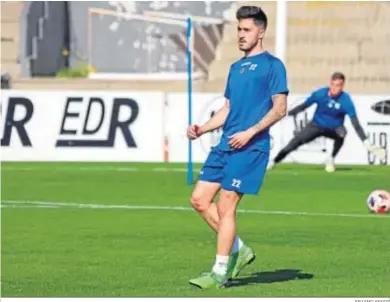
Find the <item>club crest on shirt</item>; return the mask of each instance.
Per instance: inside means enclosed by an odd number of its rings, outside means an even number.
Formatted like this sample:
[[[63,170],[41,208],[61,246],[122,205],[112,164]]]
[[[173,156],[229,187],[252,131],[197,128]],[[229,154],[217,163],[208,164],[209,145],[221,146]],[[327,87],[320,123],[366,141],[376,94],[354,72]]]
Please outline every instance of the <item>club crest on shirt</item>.
[[[328,103],[328,107],[331,108],[335,108],[336,110],[340,109],[341,106],[340,103],[339,103],[332,99],[330,99]]]

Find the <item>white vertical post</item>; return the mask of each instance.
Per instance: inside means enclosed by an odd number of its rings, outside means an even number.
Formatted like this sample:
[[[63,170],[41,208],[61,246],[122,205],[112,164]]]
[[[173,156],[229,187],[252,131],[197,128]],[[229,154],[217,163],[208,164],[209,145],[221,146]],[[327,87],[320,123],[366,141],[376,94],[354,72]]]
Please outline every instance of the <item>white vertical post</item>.
[[[286,59],[287,37],[287,4],[288,6],[287,0],[277,0],[276,7],[277,5],[276,14],[276,26],[275,49],[275,55],[286,65]],[[276,135],[275,138],[276,145],[282,146],[286,144],[285,140],[283,135],[278,135],[278,131],[274,130]],[[276,129],[279,128],[280,133],[284,133],[286,125],[283,120],[275,126]],[[271,136],[272,134],[272,127],[271,129]]]
[[[286,56],[287,34],[287,0],[277,0],[276,21],[276,26],[275,55],[284,63],[286,63]]]

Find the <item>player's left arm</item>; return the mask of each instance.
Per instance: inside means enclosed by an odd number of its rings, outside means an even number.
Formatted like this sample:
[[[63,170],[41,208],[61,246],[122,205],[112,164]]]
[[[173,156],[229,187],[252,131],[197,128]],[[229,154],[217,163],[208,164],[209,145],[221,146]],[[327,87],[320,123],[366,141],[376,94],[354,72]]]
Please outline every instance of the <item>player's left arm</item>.
[[[269,128],[276,123],[285,117],[287,113],[287,99],[289,92],[287,81],[287,75],[285,67],[283,63],[279,60],[275,60],[272,65],[269,75],[269,91],[272,97],[272,103],[273,105],[270,111],[257,123],[248,129],[252,134],[253,136]]]
[[[354,106],[352,100],[350,100],[350,103],[346,109],[347,113],[356,132],[360,139],[363,143],[367,150],[372,153],[379,158],[382,159],[386,156],[386,151],[382,148],[371,144],[366,135],[357,116],[355,107]]]
[[[272,101],[273,105],[270,111],[257,123],[245,131],[236,134],[230,137],[229,145],[235,148],[241,148],[247,144],[255,135],[269,128],[287,115],[287,97],[289,93],[289,90],[287,86],[287,73],[284,65],[280,60],[275,60],[272,64],[268,81],[269,91],[272,97]]]
[[[248,129],[252,133],[252,137],[253,136],[269,128],[276,123],[285,117],[287,113],[287,93],[281,93],[272,96],[273,107],[271,109],[259,122]]]

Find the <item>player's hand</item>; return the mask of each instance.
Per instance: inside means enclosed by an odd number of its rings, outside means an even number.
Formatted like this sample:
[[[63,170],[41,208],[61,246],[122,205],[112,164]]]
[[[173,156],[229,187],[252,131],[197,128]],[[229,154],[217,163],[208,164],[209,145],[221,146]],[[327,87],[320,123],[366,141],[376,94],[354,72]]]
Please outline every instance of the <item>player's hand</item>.
[[[192,125],[187,128],[187,135],[188,139],[193,140],[199,138],[202,134],[202,133],[199,126],[197,125]]]
[[[233,148],[238,149],[240,149],[246,145],[252,138],[254,134],[253,131],[249,130],[244,131],[240,132],[239,132],[231,136],[229,136],[230,139],[228,144]]]
[[[376,157],[380,160],[384,160],[386,156],[386,150],[384,148],[376,146],[371,146],[370,150],[369,151]]]
[[[367,138],[363,143],[367,150],[380,160],[382,160],[386,158],[386,151],[384,148],[377,146],[371,144]]]

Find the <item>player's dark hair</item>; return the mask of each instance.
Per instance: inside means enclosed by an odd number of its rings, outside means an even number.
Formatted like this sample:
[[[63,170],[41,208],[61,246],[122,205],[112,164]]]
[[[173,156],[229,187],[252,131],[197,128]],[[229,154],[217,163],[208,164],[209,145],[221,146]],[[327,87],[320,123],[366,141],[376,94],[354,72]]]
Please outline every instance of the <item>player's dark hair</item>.
[[[331,80],[341,80],[345,81],[345,75],[341,72],[334,72],[331,77]]]
[[[263,25],[265,30],[267,28],[267,24],[268,22],[267,17],[263,10],[259,7],[255,6],[242,6],[237,10],[236,15],[236,19],[238,20],[252,18],[257,25]]]

